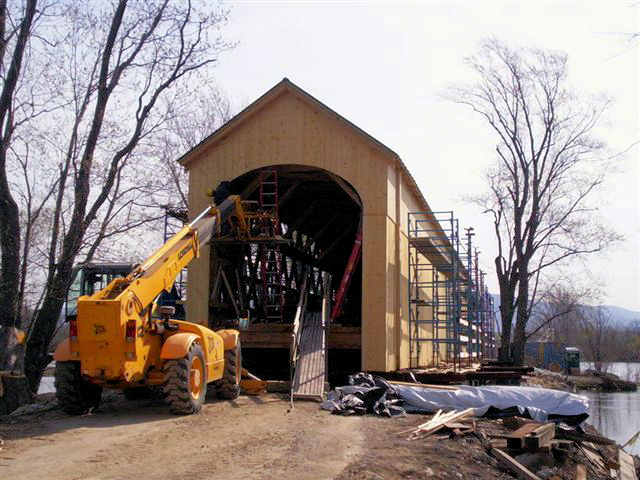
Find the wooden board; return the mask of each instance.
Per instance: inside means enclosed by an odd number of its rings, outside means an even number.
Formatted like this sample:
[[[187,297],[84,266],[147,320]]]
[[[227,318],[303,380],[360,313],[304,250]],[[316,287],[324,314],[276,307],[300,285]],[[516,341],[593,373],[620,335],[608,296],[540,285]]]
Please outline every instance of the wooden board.
[[[535,451],[543,447],[548,447],[555,436],[555,423],[549,423],[547,424],[541,425],[525,436],[525,447],[531,451]]]
[[[504,435],[507,440],[507,448],[515,450],[524,448],[524,438],[530,433],[540,426],[541,424],[533,422],[525,424],[512,433]]]
[[[321,401],[324,399],[326,376],[326,343],[324,323],[320,312],[307,312],[302,323],[302,330],[299,347],[299,356],[294,376],[292,388],[293,399],[312,399]]]
[[[428,422],[424,423],[413,429],[409,439],[414,440],[426,437],[442,429],[449,423],[456,423],[460,421],[474,416],[474,408],[470,408],[462,411],[453,411],[443,414],[440,409]]]
[[[497,448],[493,448],[491,451],[502,465],[503,465],[509,470],[513,473],[519,478],[527,480],[541,480],[540,478],[505,452]]]
[[[619,480],[638,480],[635,469],[633,457],[625,452],[623,449],[619,449],[618,455],[620,467],[618,476]]]

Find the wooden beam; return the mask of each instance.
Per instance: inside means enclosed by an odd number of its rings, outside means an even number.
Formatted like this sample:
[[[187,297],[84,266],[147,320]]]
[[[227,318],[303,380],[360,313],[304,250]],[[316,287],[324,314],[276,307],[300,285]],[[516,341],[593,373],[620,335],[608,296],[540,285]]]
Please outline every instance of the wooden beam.
[[[633,457],[620,448],[618,452],[619,458],[619,464],[620,466],[618,478],[621,480],[638,480],[635,469]]]
[[[541,478],[536,475],[505,452],[497,448],[492,448],[491,451],[501,464],[503,464],[506,468],[517,476],[517,478],[528,480],[541,480]]]
[[[525,437],[529,434],[536,429],[542,425],[538,423],[532,422],[524,425],[519,428],[510,434],[504,435],[507,440],[507,446],[509,449],[516,450],[524,448]]]
[[[319,202],[315,201],[310,204],[302,214],[296,218],[294,223],[288,226],[292,231],[296,231],[300,234],[299,228],[309,217],[313,212],[317,206]]]
[[[424,438],[444,428],[447,423],[457,422],[474,416],[474,408],[469,408],[462,411],[452,411],[445,414],[440,410],[427,422],[420,425],[414,429],[408,439],[413,440]]]
[[[353,235],[353,231],[347,228],[341,233],[319,257],[317,262],[322,262],[325,258],[345,237],[349,235]]]
[[[330,172],[327,172],[328,176],[341,187],[341,188],[359,207],[363,207],[361,201],[358,195],[352,187],[345,181],[340,177]]]
[[[243,315],[247,309],[246,309],[244,297],[244,291],[243,285],[241,279],[240,273],[238,268],[235,268],[234,270],[237,284],[238,288],[238,297],[240,305],[240,310],[241,308]]]
[[[233,306],[237,317],[239,320],[240,316],[240,312],[236,302],[235,297],[232,290],[226,274],[222,268],[220,269],[222,277],[222,278],[227,289],[227,291]]]
[[[388,380],[387,383],[394,385],[399,385],[411,387],[426,388],[430,389],[443,390],[456,391],[460,388],[454,386],[440,385],[425,384],[400,381],[396,381]]]
[[[292,337],[291,332],[260,332],[247,330],[243,330],[241,334],[242,336],[242,348],[277,348],[290,349],[292,341]]]
[[[216,272],[213,285],[210,296],[210,300],[218,301],[218,292],[220,284],[222,268],[222,266],[219,260],[218,261],[216,265]]]
[[[302,182],[298,181],[291,185],[287,190],[279,199],[278,204],[278,208],[281,209],[285,202],[286,202],[290,199],[293,193]]]
[[[525,437],[525,445],[528,450],[535,451],[542,447],[549,446],[551,441],[555,436],[555,423],[547,423],[536,428]]]
[[[322,236],[327,232],[329,228],[335,220],[341,216],[341,214],[340,213],[336,213],[331,219],[327,221],[323,227],[314,235],[313,236],[314,241],[317,243]]]
[[[256,176],[243,190],[240,195],[242,200],[246,200],[256,191],[260,184],[260,179],[261,175],[260,171]]]

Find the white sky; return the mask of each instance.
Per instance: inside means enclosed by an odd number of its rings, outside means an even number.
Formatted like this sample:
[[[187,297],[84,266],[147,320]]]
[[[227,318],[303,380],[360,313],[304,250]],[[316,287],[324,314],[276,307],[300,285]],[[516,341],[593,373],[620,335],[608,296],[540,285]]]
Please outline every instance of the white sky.
[[[222,58],[217,70],[219,83],[238,108],[247,105],[285,76],[398,153],[407,165],[433,210],[454,210],[463,227],[474,226],[483,269],[487,271],[491,292],[498,292],[492,265],[495,243],[489,218],[460,198],[464,195],[482,192],[485,187],[483,171],[493,159],[495,140],[483,122],[463,107],[441,100],[438,95],[448,84],[471,81],[462,59],[475,52],[481,39],[492,35],[512,45],[550,48],[565,51],[569,54],[571,84],[583,91],[608,93],[615,101],[602,135],[615,153],[624,150],[640,139],[638,111],[638,40],[631,42],[622,34],[640,31],[639,4],[631,0],[588,1],[534,1],[316,2],[227,2],[231,7],[231,22],[225,33],[240,43],[237,48]],[[640,311],[640,169],[638,164],[640,148],[634,146],[620,162],[621,172],[610,176],[601,200],[603,214],[627,240],[605,255],[591,258],[588,264],[595,280],[603,283],[607,294],[603,302]]]

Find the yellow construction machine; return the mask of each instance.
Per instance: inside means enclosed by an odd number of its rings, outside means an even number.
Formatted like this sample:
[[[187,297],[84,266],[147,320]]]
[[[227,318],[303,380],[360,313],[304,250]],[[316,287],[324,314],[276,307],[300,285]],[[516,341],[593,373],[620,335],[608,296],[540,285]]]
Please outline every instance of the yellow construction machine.
[[[242,368],[239,334],[237,330],[211,330],[200,324],[172,319],[175,307],[155,305],[159,295],[171,289],[180,271],[199,255],[200,248],[224,228],[231,228],[246,235],[247,225],[243,203],[238,195],[230,195],[216,206],[210,206],[172,237],[143,263],[135,267],[126,277],[116,278],[103,289],[91,295],[78,297],[76,316],[69,319],[69,336],[57,346],[54,357],[56,361],[55,380],[57,399],[64,411],[71,414],[82,414],[99,404],[103,387],[123,389],[128,393],[160,386],[172,413],[189,414],[200,410],[209,386],[220,398],[232,399],[238,396]]]

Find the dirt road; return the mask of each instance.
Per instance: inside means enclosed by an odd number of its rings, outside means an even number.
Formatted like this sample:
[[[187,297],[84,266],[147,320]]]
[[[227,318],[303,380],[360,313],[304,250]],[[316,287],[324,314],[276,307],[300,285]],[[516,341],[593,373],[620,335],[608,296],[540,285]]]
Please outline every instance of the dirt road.
[[[334,478],[359,456],[365,441],[361,426],[364,419],[360,417],[336,417],[319,410],[317,403],[297,403],[291,412],[287,402],[274,394],[258,397],[241,397],[235,402],[208,402],[199,415],[180,417],[168,414],[165,405],[148,401],[127,402],[119,396],[111,396],[95,414],[79,417],[70,417],[56,410],[44,413],[18,417],[0,425],[0,436],[5,442],[0,455],[0,479],[99,480],[132,478],[157,479],[251,479],[280,478],[311,479]]]
[[[473,436],[445,441],[434,434],[423,441],[409,442],[405,433],[431,416],[411,415],[404,418],[356,417],[335,416],[319,409],[318,403],[298,402],[291,412],[286,398],[273,394],[256,397],[241,396],[237,401],[213,401],[206,404],[200,414],[180,417],[169,414],[166,405],[149,400],[126,401],[122,395],[111,392],[103,396],[103,404],[95,414],[72,418],[56,409],[0,418],[0,438],[5,439],[0,455],[0,480],[105,480],[142,479],[146,480],[209,479],[239,480],[264,479],[406,480],[461,479],[493,480],[511,477],[496,469],[495,463]],[[40,399],[53,398],[53,394],[47,394]]]

